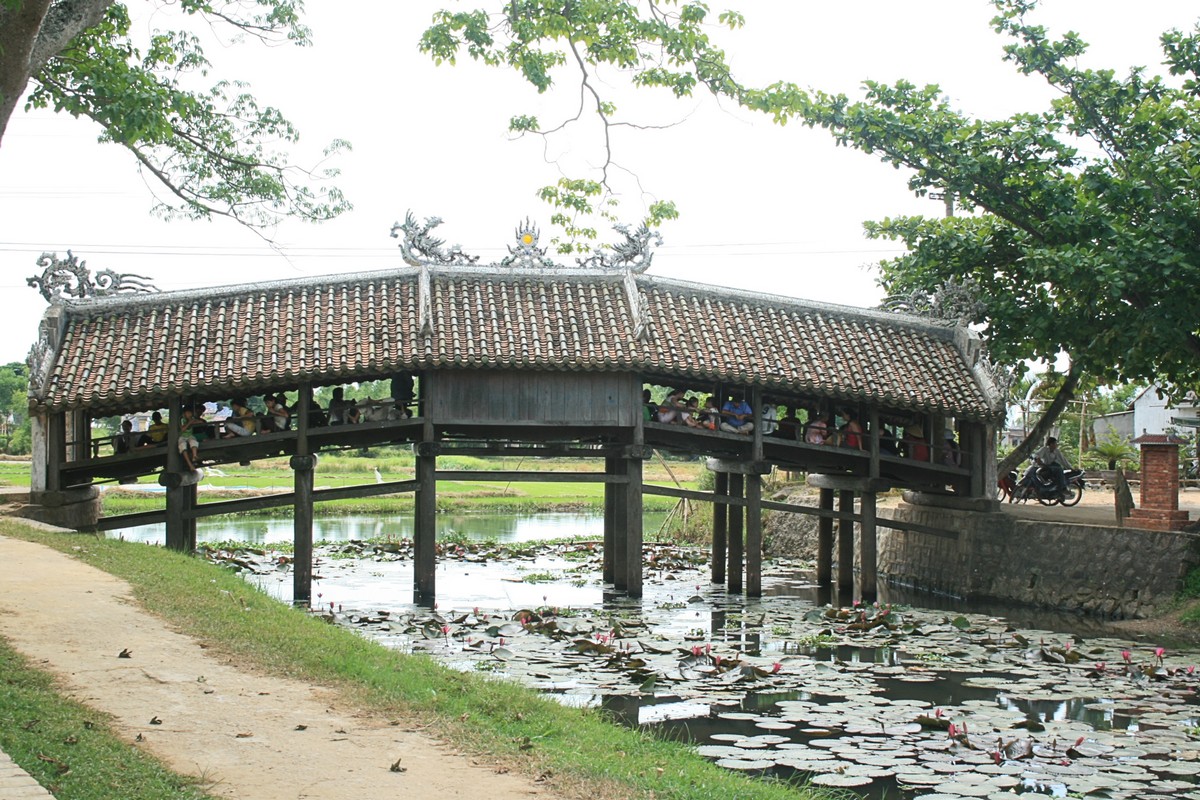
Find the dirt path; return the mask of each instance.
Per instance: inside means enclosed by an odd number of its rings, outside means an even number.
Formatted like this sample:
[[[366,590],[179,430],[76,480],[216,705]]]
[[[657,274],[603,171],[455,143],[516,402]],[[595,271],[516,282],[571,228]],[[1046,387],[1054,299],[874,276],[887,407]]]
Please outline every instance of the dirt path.
[[[0,536],[4,613],[0,615],[0,634],[40,667],[56,673],[72,696],[116,718],[116,730],[179,772],[204,778],[213,796],[259,800],[380,799],[447,800],[488,796],[489,800],[509,800],[554,797],[530,780],[497,772],[447,748],[429,735],[340,707],[331,692],[302,683],[247,672],[211,657],[196,641],[176,633],[137,606],[126,583],[49,548]],[[125,649],[132,657],[117,657]]]

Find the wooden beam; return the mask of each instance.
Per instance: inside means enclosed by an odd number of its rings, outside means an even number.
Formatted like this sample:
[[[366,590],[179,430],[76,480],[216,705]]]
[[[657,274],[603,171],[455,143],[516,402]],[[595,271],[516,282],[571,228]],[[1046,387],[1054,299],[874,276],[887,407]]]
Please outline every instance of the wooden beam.
[[[623,520],[618,524],[625,528],[624,548],[626,573],[625,590],[631,598],[640,598],[643,593],[643,509],[642,494],[643,460],[639,458],[625,458],[624,462],[626,482],[621,493],[625,499]]]
[[[743,563],[744,549],[743,530],[744,513],[742,506],[729,506],[729,525],[726,585],[729,592],[740,593],[743,588]],[[729,493],[731,497],[742,500],[744,492],[745,476],[731,472]]]
[[[513,471],[459,470],[440,470],[435,473],[438,481],[485,482],[498,482],[503,483],[520,482],[577,483],[605,483],[624,484],[629,478],[625,475],[612,475],[594,472],[547,472]]]
[[[833,520],[834,493],[832,489],[822,488],[819,492],[819,498],[820,510],[827,513],[821,515],[818,522],[818,538],[816,572],[816,579],[819,586],[830,586],[832,582],[833,540],[834,527]]]
[[[839,519],[838,532],[838,569],[837,580],[840,593],[852,591],[853,583],[854,522],[844,516]],[[854,492],[850,490],[840,490],[838,494],[838,507],[840,512],[852,514],[854,503]]]
[[[877,598],[877,561],[876,494],[869,492],[862,494],[860,501],[861,520],[860,527],[859,569],[860,579],[860,599],[865,603],[873,603]]]
[[[604,583],[609,584],[615,583],[615,551],[617,536],[616,532],[620,521],[617,516],[620,505],[618,496],[619,486],[613,482],[606,482],[604,486],[604,517],[602,567],[602,579]],[[622,466],[620,458],[606,457],[605,462],[606,474],[615,477]]]
[[[717,507],[727,506],[736,507],[745,507],[745,500],[741,498],[735,498],[717,491],[712,492],[682,489],[654,484],[643,484],[643,494],[662,496],[693,500],[712,503]],[[728,473],[716,473],[716,480],[720,482],[722,474],[726,476],[725,492],[728,492]]]
[[[46,490],[53,492],[61,491],[63,487],[62,476],[62,469],[66,455],[66,420],[64,412],[48,413],[46,419],[47,425],[46,448]]]
[[[728,550],[728,512],[729,508],[723,500],[728,499],[729,485],[729,478],[728,473],[717,471],[714,475],[715,481],[715,488],[710,499],[714,500],[713,511],[713,537],[711,559],[711,581],[715,584],[724,584],[726,572],[726,562]]]
[[[293,531],[293,605],[306,608],[311,606],[311,596],[313,569],[313,548],[314,484],[315,460],[310,453],[309,432],[311,420],[312,393],[310,384],[306,383],[299,387],[297,402],[298,411],[296,423],[296,450],[289,462],[294,478]]]
[[[758,475],[749,475],[745,477],[746,512],[746,594],[751,597],[762,597],[762,510],[761,506],[762,478]]]
[[[428,449],[424,451],[419,450],[416,459],[416,478],[418,485],[414,513],[414,597],[417,604],[428,605],[433,603],[435,595],[436,555],[436,488],[437,482],[436,455],[421,453],[433,451]],[[424,444],[433,444],[432,425],[426,425]]]

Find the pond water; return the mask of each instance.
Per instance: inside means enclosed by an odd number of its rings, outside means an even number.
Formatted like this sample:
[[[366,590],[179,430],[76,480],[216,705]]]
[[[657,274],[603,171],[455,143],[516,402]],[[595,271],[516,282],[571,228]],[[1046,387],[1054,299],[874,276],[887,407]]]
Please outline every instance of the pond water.
[[[439,514],[437,518],[437,538],[442,540],[449,536],[476,540],[508,543],[540,541],[569,538],[603,539],[603,516],[593,513],[559,513],[457,513]],[[204,518],[197,521],[197,543],[238,542],[253,546],[290,543],[293,539],[293,522],[290,516],[271,517]],[[313,523],[314,541],[339,542],[370,539],[411,538],[413,534],[413,519],[411,513],[390,515],[359,515],[317,516]],[[165,543],[165,525],[159,524],[133,527],[108,532],[107,537],[159,545]],[[667,513],[650,513],[645,516],[645,531],[655,532],[666,518]]]
[[[375,543],[353,540],[317,548],[313,605],[330,620],[405,652],[425,652],[453,668],[514,679],[569,704],[604,708],[617,719],[692,741],[701,753],[732,770],[852,789],[876,798],[1012,797],[1021,793],[1060,796],[1199,798],[1200,653],[1118,638],[1103,622],[1067,615],[1039,615],[1013,608],[1011,618],[949,598],[915,597],[885,586],[882,606],[863,607],[828,601],[801,564],[772,563],[764,576],[764,598],[733,596],[708,581],[706,552],[648,545],[644,598],[631,601],[600,582],[599,534],[585,534],[594,541],[570,544],[447,544],[439,552],[435,609],[413,605],[411,543],[394,539]],[[292,579],[285,554],[244,551],[210,553],[212,560],[236,565],[271,595],[289,603]]]

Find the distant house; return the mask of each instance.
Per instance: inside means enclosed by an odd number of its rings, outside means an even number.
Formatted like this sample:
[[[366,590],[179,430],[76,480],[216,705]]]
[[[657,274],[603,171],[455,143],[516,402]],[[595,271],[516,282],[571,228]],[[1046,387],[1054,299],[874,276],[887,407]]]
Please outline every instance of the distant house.
[[[1200,427],[1200,399],[1191,391],[1182,401],[1177,403],[1153,384],[1139,393],[1130,404],[1127,410],[1097,417],[1093,421],[1093,431],[1098,441],[1104,439],[1109,433],[1110,429],[1123,439],[1131,440],[1144,434],[1165,434],[1169,428],[1186,435]]]

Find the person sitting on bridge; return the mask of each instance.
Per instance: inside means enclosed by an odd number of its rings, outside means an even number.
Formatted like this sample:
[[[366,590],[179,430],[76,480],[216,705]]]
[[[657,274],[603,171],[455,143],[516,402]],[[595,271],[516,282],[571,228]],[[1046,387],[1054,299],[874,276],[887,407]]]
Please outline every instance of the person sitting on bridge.
[[[924,437],[923,426],[918,422],[911,422],[904,429],[901,442],[906,456],[912,459],[925,462],[929,462],[929,446]]]
[[[348,407],[353,403],[344,399],[344,390],[341,386],[333,388],[332,397],[328,406],[329,423],[331,426],[344,424]]]
[[[786,405],[784,416],[778,421],[778,428],[774,435],[778,438],[790,440],[797,440],[801,438],[802,425],[793,408]]]
[[[1036,452],[1033,457],[1034,463],[1026,473],[1024,480],[1032,480],[1032,473],[1039,468],[1045,468],[1047,474],[1052,478],[1055,485],[1060,492],[1066,492],[1067,484],[1064,471],[1071,468],[1070,463],[1058,448],[1058,440],[1054,437],[1048,437],[1045,445]]]
[[[412,416],[409,407],[414,397],[414,379],[410,372],[402,371],[395,374],[391,380],[391,396],[394,400],[393,413],[396,419],[403,419]]]
[[[749,436],[754,430],[753,409],[745,400],[743,395],[734,395],[723,404],[721,411],[722,421],[719,426],[722,431]]]
[[[954,467],[960,467],[962,461],[960,448],[953,429],[947,428],[944,433],[944,441],[942,451],[942,460],[944,465]]]
[[[681,413],[682,423],[688,427],[695,428],[704,428],[705,415],[700,410],[698,406],[699,401],[697,397],[693,396],[687,398],[684,402],[684,407]]]
[[[656,418],[658,407],[653,401],[652,396],[652,391],[648,388],[644,388],[642,395],[643,411],[643,421],[654,421]]]
[[[262,422],[261,428],[262,432],[280,432],[290,429],[290,414],[286,405],[286,398],[282,393],[276,396],[270,395],[264,395],[264,401],[267,413]]]
[[[685,392],[680,389],[671,389],[668,393],[664,401],[658,408],[656,422],[671,424],[679,424],[683,422],[682,416]]]
[[[190,405],[184,405],[182,412],[178,445],[178,449],[183,458],[188,471],[194,471],[200,464],[198,449],[199,441],[196,435],[196,430],[204,424],[202,415],[198,415],[195,408]]]
[[[129,453],[133,448],[135,443],[133,432],[133,424],[131,420],[127,419],[121,422],[121,432],[113,437],[113,445],[114,453],[119,454]]]
[[[839,430],[840,434],[840,442],[842,446],[858,450],[864,449],[863,435],[864,431],[857,418],[856,412],[852,409],[843,409],[840,413],[841,417],[846,420]]]
[[[168,434],[168,427],[158,410],[152,413],[151,422],[146,431],[139,438],[137,444],[138,448],[154,446],[165,442]]]
[[[701,426],[705,429],[714,431],[718,429],[720,422],[720,412],[715,397],[711,395],[706,398],[702,408],[698,414],[700,420]]]
[[[225,432],[222,436],[226,439],[253,435],[257,429],[257,417],[254,412],[249,409],[244,398],[234,398],[229,403],[233,413],[226,420],[224,426]]]
[[[814,413],[805,430],[804,440],[807,444],[820,445],[824,445],[828,440],[830,435],[829,426],[829,411],[819,410]]]
[[[762,432],[764,436],[775,436],[779,428],[778,419],[778,409],[776,405],[767,402],[762,411]]]

